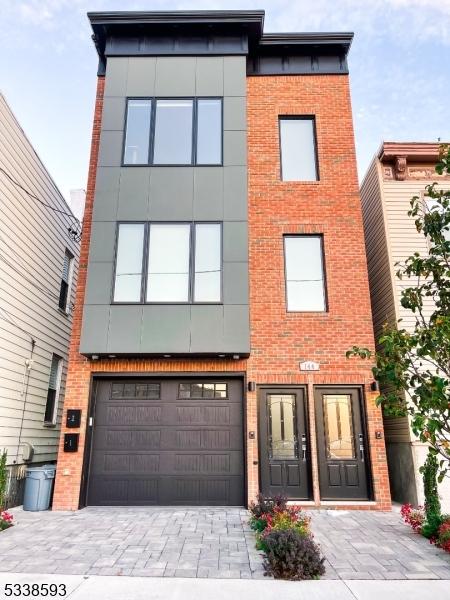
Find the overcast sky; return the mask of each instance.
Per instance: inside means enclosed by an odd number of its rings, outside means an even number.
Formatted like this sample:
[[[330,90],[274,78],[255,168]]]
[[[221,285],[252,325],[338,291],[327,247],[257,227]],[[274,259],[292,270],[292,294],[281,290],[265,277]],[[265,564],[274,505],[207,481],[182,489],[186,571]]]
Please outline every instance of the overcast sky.
[[[70,189],[86,188],[97,62],[86,11],[102,10],[239,9],[266,9],[265,31],[355,31],[355,38],[349,57],[359,174],[361,178],[381,141],[432,141],[450,139],[450,120],[448,96],[450,85],[450,0],[264,0],[221,1],[97,0],[0,0],[0,88],[41,158],[66,197]]]

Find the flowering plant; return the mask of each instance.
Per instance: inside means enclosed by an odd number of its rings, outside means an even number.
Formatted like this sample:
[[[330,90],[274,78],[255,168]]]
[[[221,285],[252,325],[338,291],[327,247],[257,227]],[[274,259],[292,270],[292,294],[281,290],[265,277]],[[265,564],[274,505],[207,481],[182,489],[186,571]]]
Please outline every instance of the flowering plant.
[[[424,507],[420,506],[415,508],[410,504],[408,503],[401,506],[401,514],[405,522],[411,526],[414,531],[420,534],[423,525],[425,521],[425,512]]]
[[[446,516],[444,522],[440,525],[436,542],[437,546],[450,553],[450,516]]]
[[[281,531],[292,530],[303,537],[312,537],[310,530],[310,517],[303,513],[300,507],[296,506],[287,506],[284,508],[275,507],[273,513],[266,516],[266,526],[262,532],[257,536],[257,548],[266,551],[266,545],[265,541],[270,534],[275,531]]]
[[[5,510],[4,511],[0,511],[0,531],[4,530],[12,526],[13,516]]]

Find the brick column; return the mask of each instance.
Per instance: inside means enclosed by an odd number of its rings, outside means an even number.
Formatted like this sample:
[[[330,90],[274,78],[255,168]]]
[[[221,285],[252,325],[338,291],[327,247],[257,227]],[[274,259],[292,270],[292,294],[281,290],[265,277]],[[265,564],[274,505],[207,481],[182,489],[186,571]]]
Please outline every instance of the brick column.
[[[83,462],[83,454],[85,442],[90,382],[90,366],[87,358],[79,354],[79,347],[82,317],[86,283],[90,237],[96,176],[100,137],[103,102],[105,78],[98,76],[93,126],[87,188],[85,209],[83,223],[76,296],[73,320],[73,326],[69,351],[69,360],[57,466],[57,470],[53,503],[53,510],[77,510],[79,505],[79,499]],[[64,433],[68,431],[65,426],[67,408],[82,409],[82,415],[80,432],[79,448],[77,453],[64,453],[63,448]],[[79,430],[70,429],[71,434]]]

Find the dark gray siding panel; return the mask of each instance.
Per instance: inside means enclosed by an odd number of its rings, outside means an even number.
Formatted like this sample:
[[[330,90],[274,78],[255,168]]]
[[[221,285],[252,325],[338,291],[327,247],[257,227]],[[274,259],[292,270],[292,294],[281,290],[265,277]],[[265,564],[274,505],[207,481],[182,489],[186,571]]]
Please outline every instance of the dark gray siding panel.
[[[108,57],[99,162],[95,195],[85,308],[80,349],[85,354],[144,354],[235,353],[244,354],[249,353],[247,191],[246,105],[246,60],[244,56],[226,56],[142,57]],[[110,306],[117,221],[153,221],[223,221],[223,295],[224,305],[178,305]],[[126,95],[224,96],[224,167],[122,167],[121,160]]]

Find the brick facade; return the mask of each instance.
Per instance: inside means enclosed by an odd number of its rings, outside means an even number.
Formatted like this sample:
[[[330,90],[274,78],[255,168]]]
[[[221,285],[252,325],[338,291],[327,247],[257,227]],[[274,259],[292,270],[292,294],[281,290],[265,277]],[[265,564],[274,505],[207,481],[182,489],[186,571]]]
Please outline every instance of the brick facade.
[[[78,353],[85,286],[102,108],[104,78],[98,81],[77,294],[70,354],[65,408],[81,408],[83,412],[79,451],[75,454],[62,453],[62,443],[65,427],[63,423],[53,507],[58,510],[77,510],[83,467],[83,454],[91,378],[96,372],[151,373],[171,372],[175,373],[202,372],[239,373],[257,384],[300,384],[305,386],[309,400],[309,427],[315,432],[313,392],[316,384],[347,384],[364,386],[375,503],[367,504],[363,508],[390,509],[389,487],[383,439],[375,439],[375,431],[382,431],[381,413],[374,401],[376,394],[370,391],[371,375],[370,364],[356,359],[346,360],[345,351],[354,344],[374,347],[362,221],[359,197],[348,77],[341,75],[316,76],[278,76],[248,77],[247,84],[249,194],[249,221],[251,352],[249,360],[213,359],[104,359],[92,362]],[[286,313],[283,250],[283,237],[287,233],[323,233],[329,311],[325,313]],[[320,182],[280,182],[278,115],[299,113],[316,117]],[[259,488],[258,479],[257,392],[248,392],[246,396],[246,430],[256,432],[255,439],[246,439],[248,501],[253,500]],[[314,503],[320,505],[315,436],[311,435]],[[321,370],[316,373],[300,373],[298,363],[304,359],[320,362]]]

